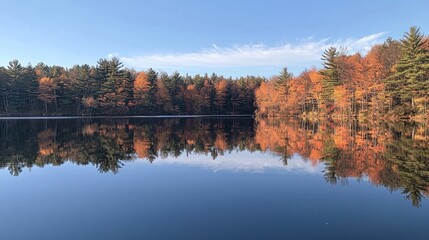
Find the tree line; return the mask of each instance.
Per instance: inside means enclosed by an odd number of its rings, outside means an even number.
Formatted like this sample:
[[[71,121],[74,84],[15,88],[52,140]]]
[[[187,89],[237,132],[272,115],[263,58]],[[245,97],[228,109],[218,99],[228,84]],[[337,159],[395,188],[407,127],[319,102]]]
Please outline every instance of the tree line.
[[[59,66],[50,66],[40,63],[35,66],[30,65],[24,66],[17,60],[11,61],[7,67],[0,67],[0,115],[121,115],[128,114],[135,115],[142,114],[146,115],[165,114],[253,114],[255,110],[254,104],[255,100],[254,94],[255,90],[265,79],[261,77],[250,76],[233,79],[214,74],[208,75],[183,76],[176,72],[170,75],[164,72],[159,73],[151,69],[139,72],[132,69],[126,69],[118,58],[100,59],[96,66],[82,65],[76,65],[69,69]]]
[[[286,67],[279,74],[270,79],[254,76],[241,77],[234,79],[216,75],[207,75],[183,76],[176,72],[172,74],[159,73],[151,69],[139,72],[125,68],[118,58],[100,59],[96,66],[76,65],[71,68],[66,68],[59,66],[50,66],[40,63],[35,66],[23,66],[16,60],[11,61],[7,67],[0,67],[0,115],[137,115],[174,114],[255,114],[261,116],[298,116],[306,118],[404,119],[427,120],[429,115],[429,41],[417,27],[411,27],[401,40],[388,39],[382,44],[373,46],[365,56],[359,53],[351,55],[334,47],[327,49],[322,56],[323,65],[321,69],[311,68],[296,76],[290,73]]]
[[[429,99],[429,40],[420,31],[418,27],[411,27],[400,41],[389,38],[382,44],[373,46],[365,56],[359,53],[348,55],[346,51],[331,47],[324,52],[322,57],[323,65],[322,69],[311,68],[302,72],[299,76],[295,77],[285,67],[279,74],[268,81],[262,83],[256,91],[257,114],[261,116],[276,116],[293,115],[308,118],[335,118],[378,119],[382,118],[395,119],[402,119],[425,120],[429,115],[428,103]]]

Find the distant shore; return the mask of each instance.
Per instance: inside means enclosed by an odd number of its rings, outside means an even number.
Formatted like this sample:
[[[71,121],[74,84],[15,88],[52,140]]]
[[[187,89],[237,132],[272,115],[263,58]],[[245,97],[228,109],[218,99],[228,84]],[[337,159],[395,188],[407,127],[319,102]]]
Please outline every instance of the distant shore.
[[[125,115],[121,116],[115,115],[105,115],[107,116],[101,115],[98,115],[94,116],[0,116],[0,120],[7,120],[32,119],[36,120],[41,119],[95,119],[93,118],[100,119],[112,119],[133,118],[200,118],[217,117],[221,118],[230,117],[254,117],[254,115]]]

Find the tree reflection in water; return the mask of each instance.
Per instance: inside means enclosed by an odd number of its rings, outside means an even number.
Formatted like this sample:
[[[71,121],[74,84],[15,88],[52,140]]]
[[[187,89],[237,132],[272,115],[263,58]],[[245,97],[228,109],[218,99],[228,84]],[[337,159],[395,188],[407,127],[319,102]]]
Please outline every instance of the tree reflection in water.
[[[367,179],[374,185],[381,185],[392,191],[399,190],[416,206],[420,206],[422,199],[429,194],[429,148],[428,129],[423,126],[404,123],[373,123],[359,124],[351,122],[307,122],[299,120],[236,118],[157,118],[149,119],[131,118],[129,119],[79,119],[57,120],[0,120],[0,147],[2,151],[0,158],[0,167],[6,169],[13,175],[17,176],[26,168],[49,165],[57,166],[69,162],[80,165],[93,165],[101,172],[110,172],[117,173],[126,162],[138,159],[145,159],[150,162],[192,154],[200,154],[209,155],[214,159],[231,151],[268,152],[279,156],[279,160],[286,166],[294,154],[298,154],[306,161],[314,165],[324,165],[323,175],[326,181],[333,184],[340,182],[344,183],[348,178]]]

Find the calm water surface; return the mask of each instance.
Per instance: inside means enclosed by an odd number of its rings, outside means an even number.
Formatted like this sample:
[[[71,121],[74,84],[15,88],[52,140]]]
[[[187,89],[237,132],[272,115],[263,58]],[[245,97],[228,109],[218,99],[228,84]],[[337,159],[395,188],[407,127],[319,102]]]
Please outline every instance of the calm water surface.
[[[93,119],[27,120],[0,120],[0,225],[1,239],[428,239],[429,203],[426,199],[429,191],[429,130],[419,125],[378,123],[368,124],[306,122],[291,120],[257,120],[243,117],[239,118]]]

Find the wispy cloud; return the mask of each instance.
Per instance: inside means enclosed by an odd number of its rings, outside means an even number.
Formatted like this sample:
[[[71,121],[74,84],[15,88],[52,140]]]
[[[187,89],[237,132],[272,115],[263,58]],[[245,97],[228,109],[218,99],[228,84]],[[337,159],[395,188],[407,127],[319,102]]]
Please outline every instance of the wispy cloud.
[[[288,162],[287,167],[279,158],[279,156],[261,152],[252,153],[232,152],[219,156],[214,161],[210,156],[198,154],[193,154],[191,153],[186,156],[180,156],[176,158],[170,157],[163,159],[158,159],[150,164],[171,165],[175,165],[175,164],[199,167],[216,171],[251,172],[260,173],[273,170],[282,170],[316,174],[320,174],[324,168],[322,164],[315,165],[311,162],[305,160],[297,154],[292,157]],[[149,162],[145,159],[141,159],[145,163]]]
[[[288,43],[275,46],[269,46],[262,44],[237,45],[230,47],[222,47],[214,44],[209,48],[194,52],[182,53],[160,54],[154,54],[138,56],[121,57],[121,59],[127,66],[144,69],[151,67],[157,69],[172,70],[206,68],[212,69],[227,68],[259,68],[287,66],[293,68],[306,68],[320,63],[320,57],[324,50],[332,46],[346,48],[349,53],[359,52],[366,53],[374,44],[378,44],[384,40],[385,33],[381,32],[356,39],[351,38],[343,40],[338,40],[326,39],[316,40],[309,38],[295,44]]]

